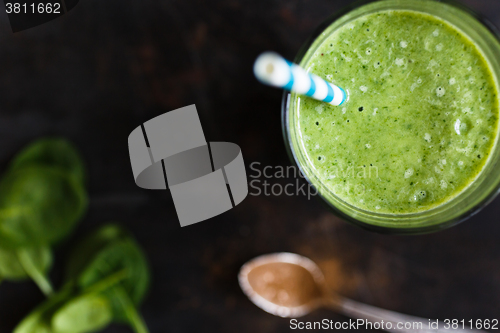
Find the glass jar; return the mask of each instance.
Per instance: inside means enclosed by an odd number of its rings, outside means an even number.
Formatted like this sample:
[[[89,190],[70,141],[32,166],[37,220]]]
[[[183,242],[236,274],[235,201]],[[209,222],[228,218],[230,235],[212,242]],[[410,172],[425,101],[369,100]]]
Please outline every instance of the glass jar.
[[[344,201],[323,183],[311,167],[301,147],[297,127],[297,97],[294,93],[284,92],[282,104],[282,124],[284,139],[290,158],[298,167],[311,186],[318,190],[318,194],[327,204],[336,215],[358,226],[374,231],[393,234],[413,234],[433,232],[458,224],[479,211],[494,199],[500,190],[500,150],[498,133],[488,160],[477,178],[465,189],[452,199],[434,208],[416,213],[396,214],[378,213],[361,209]],[[481,18],[469,9],[452,1],[422,0],[378,0],[374,1],[361,1],[331,16],[320,25],[300,50],[293,62],[304,66],[316,50],[331,33],[340,27],[364,15],[385,10],[411,10],[429,14],[448,22],[460,30],[472,40],[481,50],[489,64],[498,89],[500,70],[500,48],[499,35],[493,25]]]

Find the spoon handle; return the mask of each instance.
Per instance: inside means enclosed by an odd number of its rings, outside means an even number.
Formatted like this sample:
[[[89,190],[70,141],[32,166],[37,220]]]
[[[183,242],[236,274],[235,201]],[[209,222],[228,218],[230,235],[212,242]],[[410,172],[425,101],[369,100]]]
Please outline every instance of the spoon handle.
[[[383,309],[344,298],[340,297],[336,297],[327,300],[327,306],[334,309],[342,314],[355,319],[361,319],[370,322],[383,324],[383,326],[373,328],[384,330],[388,332],[397,333],[410,333],[408,332],[422,333],[451,332],[456,333],[484,332],[486,331],[464,328],[450,329],[445,329],[443,321],[438,323],[439,328],[436,328],[436,320],[426,319],[399,313]]]

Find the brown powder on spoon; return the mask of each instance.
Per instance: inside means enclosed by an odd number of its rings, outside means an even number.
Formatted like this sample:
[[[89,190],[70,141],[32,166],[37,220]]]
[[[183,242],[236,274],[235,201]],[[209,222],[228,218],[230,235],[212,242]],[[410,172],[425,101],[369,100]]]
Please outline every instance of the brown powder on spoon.
[[[291,307],[301,306],[317,298],[321,297],[321,291],[310,272],[306,269],[298,265],[289,263],[269,263],[257,267],[250,271],[248,275],[248,279],[249,283],[256,293],[272,303],[282,306]]]

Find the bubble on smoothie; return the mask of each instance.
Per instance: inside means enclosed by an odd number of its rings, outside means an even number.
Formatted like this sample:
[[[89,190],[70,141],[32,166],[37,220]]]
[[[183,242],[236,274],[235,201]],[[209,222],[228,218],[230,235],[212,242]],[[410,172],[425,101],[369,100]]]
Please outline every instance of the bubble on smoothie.
[[[413,195],[412,200],[416,202],[421,201],[427,197],[427,194],[425,190],[419,190]]]
[[[375,208],[378,210],[381,209],[381,206],[377,205]]]
[[[418,84],[421,84],[422,83],[422,79],[420,78],[418,78],[417,81]]]
[[[369,149],[371,148],[371,145],[369,144],[365,144],[365,147]]]
[[[424,140],[428,142],[431,142],[431,135],[429,133],[425,133],[424,136]]]
[[[427,68],[428,69],[432,69],[432,68],[437,66],[439,64],[434,60],[430,60],[429,64]]]
[[[408,45],[409,44],[405,41],[401,41],[400,44],[400,45],[402,48],[406,48]]]
[[[365,52],[367,55],[370,55],[372,52],[371,48],[367,48]]]
[[[439,36],[439,30],[437,29],[434,31],[433,31],[432,35],[435,37]]]
[[[441,51],[443,49],[443,45],[444,44],[440,43],[436,45],[436,49],[437,51]]]
[[[327,80],[332,81],[333,79],[333,75],[329,74],[327,75],[326,76]]]
[[[459,161],[458,164],[459,166],[463,166],[464,162],[463,161]]]
[[[445,92],[446,92],[444,88],[440,87],[439,86],[436,90],[436,94],[439,98],[440,97],[444,96]]]
[[[459,130],[460,134],[465,134],[471,128],[470,121],[467,119],[462,119],[459,125]],[[455,123],[455,131],[456,129],[457,123]]]
[[[446,159],[442,159],[441,162],[443,165],[446,165],[447,162]]]
[[[472,67],[470,66],[466,69],[469,71],[473,70],[472,69]]]
[[[374,108],[373,116],[374,115],[376,115],[378,110],[378,108]]]
[[[414,172],[415,171],[411,168],[410,168],[406,170],[404,176],[406,178],[408,178],[412,176]]]
[[[374,63],[374,67],[377,68],[381,66],[381,62],[379,61],[378,61]]]
[[[428,46],[430,46],[430,42],[429,41],[425,41],[424,45],[424,49],[428,51],[430,51],[430,47]]]
[[[345,106],[343,109],[342,107],[342,114],[345,114],[347,109],[346,108]]]
[[[324,105],[322,104],[318,105],[315,109],[320,115],[322,113],[324,109]]]
[[[441,170],[438,166],[435,166],[434,171],[439,174],[442,172],[442,168]]]
[[[463,99],[462,103],[465,102],[471,102],[473,98],[472,97],[472,93],[473,92],[469,91],[465,93]]]
[[[447,182],[445,180],[441,180],[440,183],[441,190],[442,189],[446,189],[448,186]]]
[[[463,108],[462,111],[462,112],[468,114],[466,113],[471,113],[471,108],[469,107],[465,107],[467,108]]]
[[[367,87],[363,85],[364,86],[360,86],[359,88],[364,94],[368,89],[368,87]]]
[[[319,162],[323,163],[325,160],[325,156],[321,155],[320,154],[317,158]]]
[[[396,58],[395,63],[397,66],[403,66],[404,64],[404,58]]]
[[[454,85],[456,83],[456,79],[454,78],[450,78],[449,80],[449,84],[452,85]]]
[[[320,147],[319,143],[318,145],[317,143],[315,146],[315,149],[319,149]]]
[[[454,125],[455,132],[459,135],[461,134],[461,127],[462,123],[460,119],[457,119]]]
[[[424,181],[425,184],[433,184],[435,182],[435,178],[433,177],[431,177],[425,180]]]

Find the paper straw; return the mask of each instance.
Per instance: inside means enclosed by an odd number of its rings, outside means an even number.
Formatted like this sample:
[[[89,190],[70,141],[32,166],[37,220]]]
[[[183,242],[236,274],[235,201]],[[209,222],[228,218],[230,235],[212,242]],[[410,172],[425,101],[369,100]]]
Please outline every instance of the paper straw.
[[[308,73],[301,67],[285,59],[278,54],[273,52],[265,52],[256,59],[254,66],[254,74],[262,83],[311,97],[318,100],[323,101],[336,106],[343,104],[347,98],[346,92],[341,88],[324,80],[316,75]]]

